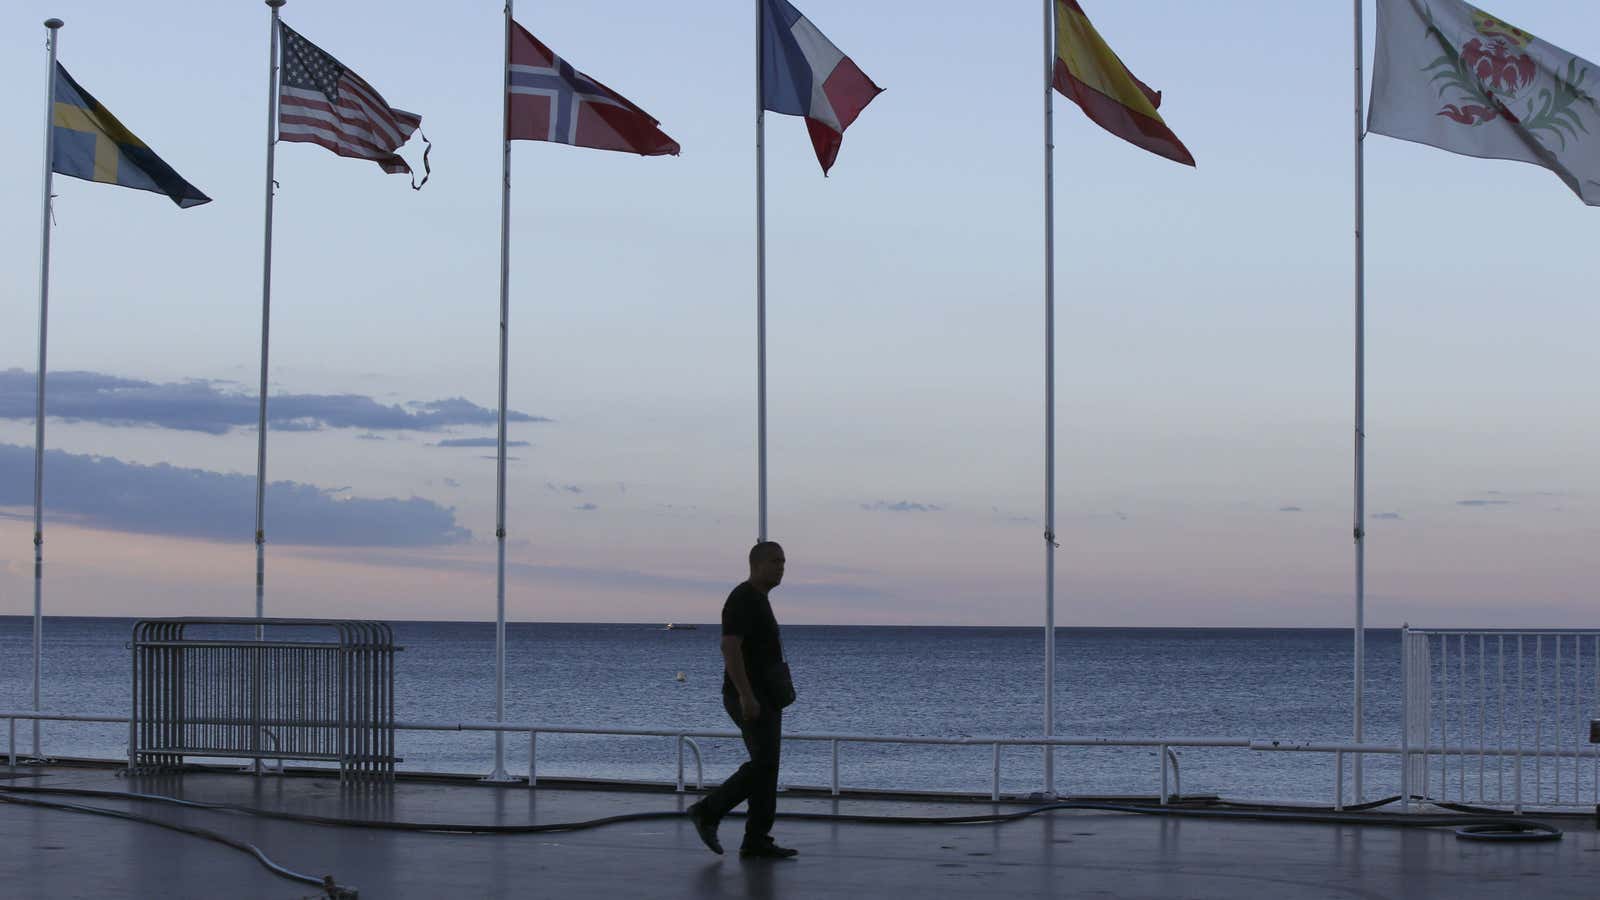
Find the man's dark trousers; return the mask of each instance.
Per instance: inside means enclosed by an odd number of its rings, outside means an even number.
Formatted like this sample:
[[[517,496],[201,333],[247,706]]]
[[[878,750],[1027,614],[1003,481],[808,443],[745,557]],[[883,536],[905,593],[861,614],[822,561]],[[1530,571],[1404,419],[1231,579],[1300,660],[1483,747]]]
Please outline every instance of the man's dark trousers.
[[[714,821],[719,821],[740,802],[749,800],[744,845],[749,846],[767,842],[774,822],[781,746],[782,710],[763,700],[760,715],[754,722],[743,721],[737,696],[724,695],[724,708],[739,728],[750,757],[732,776],[706,796],[703,807]]]

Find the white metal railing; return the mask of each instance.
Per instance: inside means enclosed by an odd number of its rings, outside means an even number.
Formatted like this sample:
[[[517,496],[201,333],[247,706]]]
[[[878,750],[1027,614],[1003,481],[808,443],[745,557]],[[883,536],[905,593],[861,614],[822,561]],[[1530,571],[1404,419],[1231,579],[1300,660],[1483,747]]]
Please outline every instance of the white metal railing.
[[[988,747],[991,751],[990,799],[1001,799],[1002,747],[1049,747],[1156,748],[1159,759],[1160,802],[1164,804],[1181,793],[1177,748],[1217,748],[1307,751],[1317,749],[1310,744],[1230,738],[1126,738],[1058,736],[1054,737],[952,737],[811,733],[785,733],[784,741],[829,744],[831,777],[828,789],[835,797],[841,793],[839,747],[850,744],[886,744],[959,747]],[[704,758],[698,739],[740,740],[740,732],[727,730],[609,728],[532,724],[483,722],[396,722],[396,731],[506,733],[527,735],[529,743],[529,765],[526,782],[531,788],[538,783],[538,735],[572,735],[673,738],[677,753],[676,790],[686,790],[685,748],[695,754],[695,788],[704,788]],[[9,720],[8,758],[12,768],[19,764],[14,730],[17,720],[81,722],[126,725],[130,720],[126,716],[69,714],[25,711],[0,711],[0,717]],[[1328,749],[1342,765],[1342,756],[1353,748],[1342,746]],[[1393,752],[1393,748],[1373,748],[1370,752]],[[1335,806],[1343,806],[1342,798],[1335,797]],[[1342,795],[1343,779],[1341,771],[1338,782]]]
[[[1423,755],[1442,756],[1447,748],[1439,745],[1414,744],[1408,747],[1389,745],[1230,738],[1127,738],[1070,736],[1042,737],[947,737],[811,733],[784,734],[785,741],[828,743],[832,775],[827,789],[836,797],[842,790],[839,759],[839,748],[852,744],[887,744],[958,747],[987,747],[991,750],[990,799],[1001,800],[1002,747],[1156,748],[1159,761],[1160,802],[1164,804],[1180,794],[1177,750],[1186,748],[1329,754],[1335,767],[1334,809],[1345,807],[1346,757]],[[704,759],[698,740],[738,740],[739,732],[726,730],[654,729],[581,727],[544,724],[469,722],[397,722],[396,730],[427,732],[458,732],[526,734],[529,742],[528,787],[538,784],[538,738],[541,734],[673,738],[677,756],[676,790],[686,790],[686,749],[694,754],[696,788],[704,788]],[[14,768],[18,762],[15,734],[16,721],[59,721],[126,725],[129,717],[0,710],[0,717],[9,720],[9,762]],[[1492,748],[1474,748],[1471,752],[1496,759],[1514,755],[1527,759],[1554,759],[1556,752]],[[1449,753],[1458,754],[1461,749],[1451,746]]]
[[[1590,721],[1600,717],[1600,631],[1561,629],[1531,630],[1459,630],[1413,629],[1402,630],[1402,744],[1411,751],[1402,775],[1404,792],[1446,801],[1503,806],[1519,811],[1526,807],[1586,807],[1600,805],[1600,745],[1589,742]]]
[[[1252,741],[1228,738],[1114,738],[1058,736],[1053,738],[1005,737],[948,737],[814,733],[785,733],[784,741],[828,743],[830,754],[830,793],[836,796],[841,792],[839,748],[848,744],[885,744],[964,747],[978,746],[991,748],[992,769],[990,785],[991,800],[1001,799],[1001,747],[1157,747],[1160,758],[1160,800],[1164,804],[1177,794],[1178,778],[1176,748],[1250,748]],[[739,740],[740,732],[728,730],[636,729],[579,727],[482,722],[445,723],[439,722],[397,722],[396,730],[494,732],[528,734],[530,747],[528,785],[537,784],[537,738],[539,734],[582,735],[630,737],[666,737],[675,739],[678,755],[677,790],[685,790],[684,745],[688,745],[695,755],[697,788],[704,788],[703,757],[696,739]]]
[[[1412,629],[1402,630],[1399,745],[1218,738],[1014,737],[945,737],[815,733],[784,734],[785,741],[828,744],[831,773],[827,789],[837,796],[841,791],[840,748],[854,744],[990,748],[989,796],[1001,799],[1002,748],[1152,748],[1158,752],[1161,803],[1180,793],[1177,750],[1187,748],[1328,754],[1334,764],[1334,808],[1345,806],[1346,758],[1356,762],[1372,755],[1399,757],[1399,794],[1407,807],[1413,798],[1504,807],[1514,810],[1600,806],[1600,744],[1589,741],[1590,720],[1600,720],[1600,630]],[[694,754],[695,786],[704,787],[704,759],[699,740],[738,740],[734,730],[639,729],[464,721],[460,722],[396,722],[395,729],[404,731],[527,734],[529,746],[528,786],[537,785],[539,734],[671,738],[676,751],[676,789],[686,789],[687,752]],[[128,724],[129,717],[26,711],[0,711],[8,723],[10,765],[17,766],[17,721]],[[1364,800],[1358,783],[1354,800]]]

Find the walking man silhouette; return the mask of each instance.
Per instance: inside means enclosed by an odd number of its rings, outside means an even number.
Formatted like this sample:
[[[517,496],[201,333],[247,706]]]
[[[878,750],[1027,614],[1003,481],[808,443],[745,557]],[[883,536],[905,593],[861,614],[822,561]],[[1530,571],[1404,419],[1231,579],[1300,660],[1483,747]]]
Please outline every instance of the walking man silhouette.
[[[739,728],[750,758],[726,781],[686,811],[701,839],[715,854],[723,851],[716,829],[722,818],[739,803],[748,800],[748,813],[740,857],[782,859],[796,856],[798,851],[777,845],[769,834],[775,818],[781,742],[782,709],[794,701],[793,687],[784,658],[779,628],[767,595],[782,582],[786,559],[781,545],[763,540],[749,550],[749,579],[734,588],[723,606],[721,650],[726,669],[722,692],[724,709]]]

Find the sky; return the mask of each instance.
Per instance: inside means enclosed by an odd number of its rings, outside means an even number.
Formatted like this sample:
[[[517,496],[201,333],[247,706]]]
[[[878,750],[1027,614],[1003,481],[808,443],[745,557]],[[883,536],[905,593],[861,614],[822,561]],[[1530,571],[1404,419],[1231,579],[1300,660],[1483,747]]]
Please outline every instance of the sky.
[[[1199,162],[1190,170],[1116,140],[1055,98],[1058,625],[1345,626],[1353,621],[1353,50],[1348,4],[1140,1],[1082,5],[1131,69],[1164,94],[1162,113]],[[822,177],[799,119],[767,117],[770,533],[787,547],[788,581],[773,598],[785,623],[1039,625],[1045,608],[1042,30],[1039,4],[803,2],[798,7],[885,90],[849,129],[831,177]],[[64,18],[59,57],[78,82],[215,203],[182,211],[159,195],[57,177],[51,287],[46,476],[46,612],[71,615],[252,614],[256,375],[259,358],[269,11],[259,2],[17,0],[0,17],[0,270],[0,615],[32,611],[31,513],[46,16]],[[753,3],[523,4],[517,19],[555,52],[658,117],[683,154],[655,159],[521,141],[513,149],[508,616],[530,621],[713,621],[756,533]],[[278,146],[267,513],[267,613],[467,620],[493,619],[502,7],[495,2],[289,2],[283,19],[423,120],[434,174],[425,188],[306,143]],[[1600,434],[1593,383],[1593,213],[1544,169],[1473,159],[1374,135],[1367,140],[1367,616],[1373,626],[1592,625]],[[1527,0],[1503,11],[1519,26],[1588,59],[1600,59],[1600,10],[1557,0]]]

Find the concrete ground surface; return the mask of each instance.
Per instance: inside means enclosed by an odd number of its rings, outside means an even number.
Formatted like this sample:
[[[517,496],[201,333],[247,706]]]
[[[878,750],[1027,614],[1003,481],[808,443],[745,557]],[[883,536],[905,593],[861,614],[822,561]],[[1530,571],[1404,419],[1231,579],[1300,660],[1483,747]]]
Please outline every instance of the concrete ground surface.
[[[131,811],[211,829],[254,844],[286,868],[315,875],[331,874],[366,898],[871,898],[1062,897],[1202,900],[1284,898],[1600,898],[1600,841],[1591,818],[1554,819],[1567,833],[1558,843],[1500,844],[1459,841],[1449,830],[1198,820],[1093,812],[1054,812],[1003,825],[893,826],[782,820],[783,811],[836,812],[879,815],[968,815],[996,808],[987,803],[781,797],[775,837],[802,852],[796,861],[741,861],[736,854],[743,819],[729,818],[721,828],[728,855],[714,856],[701,845],[686,818],[630,822],[577,832],[524,835],[454,835],[322,826],[111,799],[51,797],[45,799]],[[277,878],[248,855],[211,842],[140,823],[0,802],[0,895],[16,898],[288,898],[321,896],[319,889]],[[336,817],[458,823],[567,822],[635,811],[680,811],[695,797],[673,793],[402,781],[389,790],[342,791],[334,779],[211,773],[126,779],[109,770],[40,767],[0,777],[0,784],[143,792]]]

